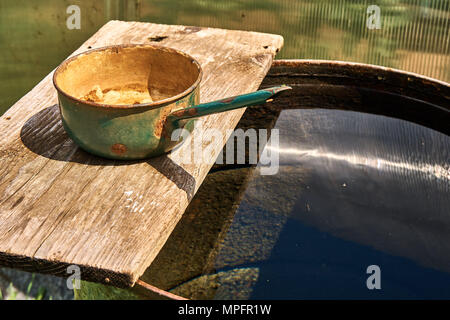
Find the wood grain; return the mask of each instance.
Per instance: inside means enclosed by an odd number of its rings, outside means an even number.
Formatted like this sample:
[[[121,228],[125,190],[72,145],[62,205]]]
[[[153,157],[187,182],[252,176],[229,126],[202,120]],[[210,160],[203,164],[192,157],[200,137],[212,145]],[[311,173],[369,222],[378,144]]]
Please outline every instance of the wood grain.
[[[67,277],[66,267],[73,264],[80,266],[82,279],[123,287],[132,286],[152,262],[168,238],[217,156],[214,152],[208,161],[201,164],[178,164],[172,154],[145,161],[124,162],[97,158],[79,149],[66,134],[60,121],[56,93],[51,81],[52,72],[0,118],[0,265]],[[204,73],[201,89],[201,101],[205,102],[256,90],[270,67],[274,56],[283,45],[282,36],[250,32],[132,22],[110,21],[78,49],[74,54],[93,48],[114,44],[139,43],[156,43],[182,50],[193,56],[201,63]],[[244,109],[204,117],[203,128],[215,128],[224,131],[234,128],[245,110]],[[189,152],[188,143],[175,152]],[[226,139],[212,143],[225,144]],[[193,135],[201,134],[197,129]]]

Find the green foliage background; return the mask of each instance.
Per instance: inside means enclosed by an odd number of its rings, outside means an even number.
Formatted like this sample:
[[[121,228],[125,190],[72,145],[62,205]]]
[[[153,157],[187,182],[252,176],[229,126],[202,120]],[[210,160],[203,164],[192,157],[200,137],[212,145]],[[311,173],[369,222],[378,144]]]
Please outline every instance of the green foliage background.
[[[446,0],[237,0],[216,1],[212,0],[101,0],[41,0],[37,1],[21,0],[1,0],[0,5],[0,114],[27,92],[107,21],[113,19],[204,26],[258,31],[280,34],[285,37],[285,46],[276,58],[327,59],[352,61],[389,66],[419,73],[450,82],[449,32],[450,26],[450,1]],[[66,28],[67,7],[73,3],[81,7],[81,30],[70,30]],[[378,5],[381,10],[381,30],[371,30],[366,27],[368,5]]]

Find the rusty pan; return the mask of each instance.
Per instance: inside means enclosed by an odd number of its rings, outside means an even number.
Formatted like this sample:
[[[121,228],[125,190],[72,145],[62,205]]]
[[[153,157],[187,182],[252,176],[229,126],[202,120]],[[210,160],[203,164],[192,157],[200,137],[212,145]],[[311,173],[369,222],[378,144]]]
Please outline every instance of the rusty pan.
[[[55,71],[53,81],[58,93],[60,111],[64,128],[72,139],[81,147],[89,152],[103,157],[115,159],[141,159],[157,156],[169,151],[182,142],[183,136],[173,134],[176,129],[185,129],[192,133],[195,118],[203,116],[262,103],[282,91],[291,88],[287,86],[279,86],[200,105],[200,93],[199,86],[202,76],[201,66],[195,59],[183,52],[170,48],[152,45],[117,45],[91,50],[75,56],[63,62]]]

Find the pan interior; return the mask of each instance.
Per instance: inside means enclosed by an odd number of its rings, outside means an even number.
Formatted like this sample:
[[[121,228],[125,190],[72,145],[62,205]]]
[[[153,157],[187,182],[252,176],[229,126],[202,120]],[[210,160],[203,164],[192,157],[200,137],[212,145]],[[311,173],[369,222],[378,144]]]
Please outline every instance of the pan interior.
[[[120,47],[115,46],[89,52],[78,56],[74,59],[66,62],[58,69],[55,78],[55,83],[64,93],[75,98],[93,102],[117,105],[125,105],[141,103],[147,103],[165,99],[179,95],[190,89],[195,84],[201,73],[200,68],[192,58],[172,49],[150,46],[142,46]],[[123,95],[118,99],[111,99],[107,100],[97,99],[99,95],[106,96]]]

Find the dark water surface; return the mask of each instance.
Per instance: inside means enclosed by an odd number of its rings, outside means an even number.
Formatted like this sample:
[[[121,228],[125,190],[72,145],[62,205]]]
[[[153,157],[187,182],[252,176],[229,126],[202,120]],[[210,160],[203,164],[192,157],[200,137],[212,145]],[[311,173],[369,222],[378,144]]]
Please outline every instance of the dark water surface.
[[[319,110],[284,110],[274,126],[280,130],[280,171],[277,176],[259,175],[257,170],[250,181],[218,258],[217,267],[228,267],[235,263],[258,269],[258,278],[251,291],[250,298],[450,298],[450,138],[443,134],[406,121],[355,112]],[[377,264],[381,269],[382,289],[371,291],[366,288],[366,267]],[[227,257],[239,249],[239,260]],[[243,257],[241,248],[250,248]]]
[[[277,175],[261,175],[258,167],[252,173],[231,224],[219,247],[213,263],[216,277],[213,282],[220,284],[212,296],[221,299],[277,299],[281,298],[300,299],[342,298],[371,299],[410,298],[431,299],[450,298],[450,138],[442,133],[402,120],[349,111],[316,109],[312,110],[286,110],[281,113],[275,126],[280,132],[280,167]],[[381,290],[368,290],[366,268],[371,265],[378,265],[381,271]],[[193,280],[198,290],[212,283]]]

